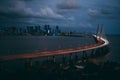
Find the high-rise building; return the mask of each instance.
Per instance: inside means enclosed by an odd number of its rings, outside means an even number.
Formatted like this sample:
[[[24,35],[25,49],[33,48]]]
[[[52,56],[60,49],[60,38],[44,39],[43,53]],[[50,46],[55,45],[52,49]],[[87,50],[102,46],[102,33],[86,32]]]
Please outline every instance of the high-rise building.
[[[59,26],[56,26],[55,31],[55,35],[57,35],[55,36],[60,35],[61,31],[59,28]]]

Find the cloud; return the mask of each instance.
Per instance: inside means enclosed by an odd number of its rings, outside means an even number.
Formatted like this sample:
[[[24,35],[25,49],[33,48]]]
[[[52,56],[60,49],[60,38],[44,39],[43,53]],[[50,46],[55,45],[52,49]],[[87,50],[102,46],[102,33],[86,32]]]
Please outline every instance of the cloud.
[[[1,3],[0,4],[3,4],[1,5],[0,6],[0,19],[1,17],[0,23],[7,22],[15,23],[22,22],[20,23],[24,22],[22,23],[27,22],[28,24],[28,22],[32,23],[33,21],[34,23],[38,22],[36,23],[41,22],[47,22],[45,21],[49,22],[51,20],[63,20],[64,18],[65,17],[59,14],[54,11],[53,10],[52,8],[48,7],[41,8],[40,6],[40,10],[36,11],[33,10],[33,8],[27,6],[26,2],[25,1],[27,0],[15,0],[9,1],[6,0]]]
[[[25,4],[25,2],[19,0],[17,1],[13,1],[13,5],[11,2],[5,2],[7,3],[3,5],[5,6],[0,6],[0,16],[3,16],[9,18],[19,18],[28,17],[34,14],[33,13],[33,12],[31,8],[27,8]],[[6,5],[9,4],[9,6]]]
[[[39,13],[36,13],[39,15],[43,18],[48,18],[59,19],[63,19],[65,18],[61,15],[54,12],[51,8],[47,7],[46,7],[42,9],[41,9]]]
[[[69,17],[68,20],[70,21],[74,21],[76,19],[73,17]]]
[[[58,4],[57,7],[59,9],[77,9],[81,6],[75,1],[77,0],[67,0],[63,1],[63,2]]]
[[[100,14],[98,10],[89,8],[88,10],[88,14],[93,17],[98,17]]]
[[[105,8],[95,9],[89,8],[88,10],[88,14],[90,17],[102,19],[115,19],[118,15],[116,13],[112,12],[109,12],[112,10]]]

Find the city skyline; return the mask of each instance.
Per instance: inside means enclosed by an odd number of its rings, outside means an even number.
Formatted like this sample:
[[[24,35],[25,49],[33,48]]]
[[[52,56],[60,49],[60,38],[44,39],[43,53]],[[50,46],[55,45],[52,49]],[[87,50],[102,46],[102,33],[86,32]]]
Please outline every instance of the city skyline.
[[[49,24],[53,26],[59,25],[61,27],[67,30],[67,29],[71,29],[83,31],[85,30],[90,32],[94,32],[96,30],[97,26],[97,24],[104,24],[105,30],[107,34],[120,34],[120,20],[119,22],[120,16],[119,17],[120,11],[120,5],[119,7],[120,1],[118,0],[96,0],[90,0],[92,1],[86,0],[59,0],[61,1],[55,0],[16,0],[1,0],[0,3],[0,25],[2,26],[23,25],[40,25]]]

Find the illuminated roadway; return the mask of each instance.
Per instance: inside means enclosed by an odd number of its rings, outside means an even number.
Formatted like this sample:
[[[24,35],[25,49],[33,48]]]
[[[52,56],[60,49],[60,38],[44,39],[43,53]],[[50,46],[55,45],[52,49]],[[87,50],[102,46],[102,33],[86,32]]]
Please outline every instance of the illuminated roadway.
[[[97,43],[86,46],[76,48],[72,48],[63,50],[49,51],[44,52],[40,52],[27,54],[12,55],[4,56],[0,56],[0,61],[12,60],[19,59],[24,59],[35,58],[47,56],[52,56],[63,55],[73,53],[85,51],[92,50],[106,46],[109,44],[109,41],[106,39],[105,38],[94,35],[93,36],[99,41]]]

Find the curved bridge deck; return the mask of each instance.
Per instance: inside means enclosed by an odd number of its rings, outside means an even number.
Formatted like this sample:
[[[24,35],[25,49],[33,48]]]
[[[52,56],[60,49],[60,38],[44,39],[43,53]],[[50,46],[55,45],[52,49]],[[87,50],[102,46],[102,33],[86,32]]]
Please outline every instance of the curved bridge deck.
[[[48,51],[46,52],[40,52],[28,54],[12,55],[4,56],[0,56],[0,61],[12,60],[19,59],[35,58],[47,56],[52,56],[63,55],[73,53],[85,51],[90,50],[92,50],[106,46],[110,43],[105,39],[101,37],[94,35],[94,37],[99,41],[97,43],[90,45],[82,47],[68,49],[62,50],[53,51],[49,52]]]

